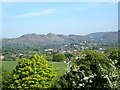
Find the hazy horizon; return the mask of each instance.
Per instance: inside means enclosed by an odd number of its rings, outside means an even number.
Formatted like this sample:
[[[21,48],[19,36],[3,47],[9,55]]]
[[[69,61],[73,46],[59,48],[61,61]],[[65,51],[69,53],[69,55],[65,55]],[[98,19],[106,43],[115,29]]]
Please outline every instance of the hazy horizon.
[[[81,35],[85,35],[90,33],[99,32],[106,32],[117,31],[118,27],[117,23],[118,15],[118,3],[108,2],[44,2],[46,3],[40,2],[15,2],[17,3],[9,2],[4,2],[2,7],[3,9],[3,34],[3,38],[13,38],[20,37],[21,35],[34,33],[39,34],[46,34],[50,32],[50,33],[59,34],[69,35],[70,34]]]

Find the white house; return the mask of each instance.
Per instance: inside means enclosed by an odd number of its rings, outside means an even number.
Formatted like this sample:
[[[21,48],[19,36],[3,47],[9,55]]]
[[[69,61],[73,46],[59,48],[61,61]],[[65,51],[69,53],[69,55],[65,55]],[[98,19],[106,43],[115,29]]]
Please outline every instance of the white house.
[[[3,60],[4,58],[4,56],[0,56],[0,60]]]
[[[46,52],[53,51],[53,49],[45,49]]]

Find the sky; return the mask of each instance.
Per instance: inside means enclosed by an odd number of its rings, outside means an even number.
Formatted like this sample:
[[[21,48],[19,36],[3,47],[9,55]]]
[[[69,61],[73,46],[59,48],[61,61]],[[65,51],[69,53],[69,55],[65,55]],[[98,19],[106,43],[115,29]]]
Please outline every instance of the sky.
[[[2,34],[3,38],[15,38],[23,35],[24,34],[29,34],[33,33],[40,34],[45,34],[50,33],[59,34],[70,35],[68,34],[84,35],[95,32],[100,32],[117,31],[118,29],[118,3],[116,2],[3,2],[2,5]]]

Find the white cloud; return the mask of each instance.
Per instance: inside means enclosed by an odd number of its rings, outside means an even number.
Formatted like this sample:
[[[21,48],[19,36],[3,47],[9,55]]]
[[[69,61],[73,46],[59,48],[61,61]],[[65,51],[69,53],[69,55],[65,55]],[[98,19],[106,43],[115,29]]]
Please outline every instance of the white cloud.
[[[54,9],[49,9],[42,11],[38,12],[28,13],[20,15],[14,16],[17,17],[27,17],[38,16],[42,16],[50,14],[52,14],[56,13],[56,10]]]

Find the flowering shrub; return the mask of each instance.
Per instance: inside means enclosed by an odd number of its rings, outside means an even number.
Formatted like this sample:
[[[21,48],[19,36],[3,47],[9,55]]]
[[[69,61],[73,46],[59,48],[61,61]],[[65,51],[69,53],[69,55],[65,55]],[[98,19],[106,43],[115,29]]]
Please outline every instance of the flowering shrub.
[[[107,88],[111,89],[115,88],[119,88],[120,81],[119,74],[119,69],[114,65],[113,61],[107,58],[102,54],[95,52],[91,50],[87,50],[89,51],[85,51],[76,55],[73,59],[71,63],[70,63],[68,67],[68,71],[56,81],[56,84],[52,87],[57,88],[74,88],[85,89],[89,88],[93,89],[98,88]]]
[[[43,56],[39,55],[31,55],[31,56],[27,58],[23,58],[18,61],[18,66],[17,64],[16,69],[13,73],[13,74],[12,78],[7,81],[6,86],[5,84],[3,88],[16,89],[35,89],[46,88],[50,88],[50,83],[55,76],[55,74],[54,69],[52,65],[48,65],[47,63],[48,63],[44,58]]]

